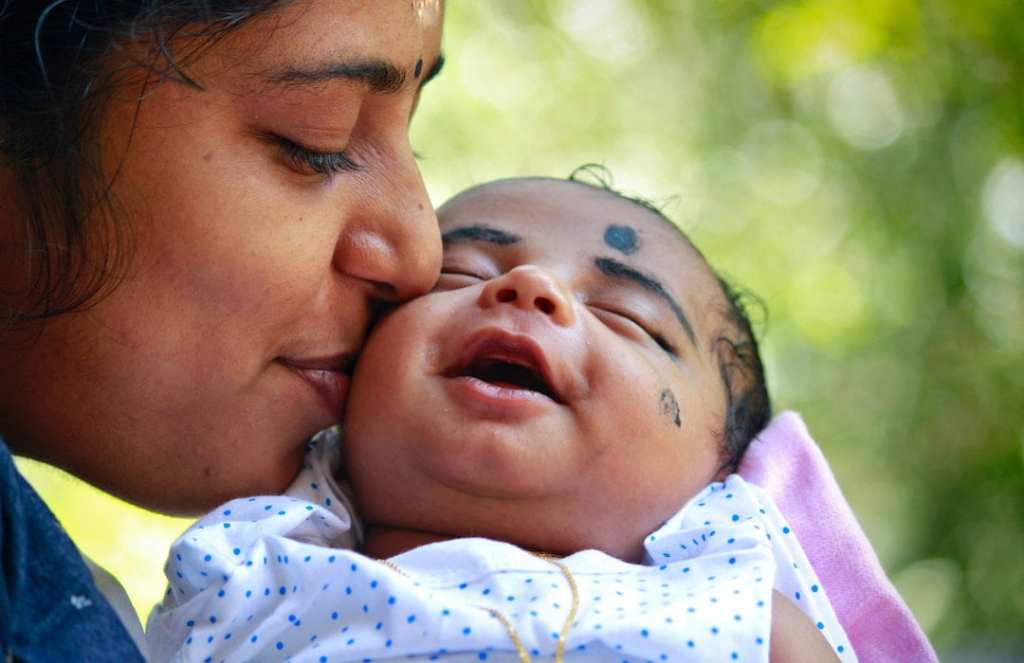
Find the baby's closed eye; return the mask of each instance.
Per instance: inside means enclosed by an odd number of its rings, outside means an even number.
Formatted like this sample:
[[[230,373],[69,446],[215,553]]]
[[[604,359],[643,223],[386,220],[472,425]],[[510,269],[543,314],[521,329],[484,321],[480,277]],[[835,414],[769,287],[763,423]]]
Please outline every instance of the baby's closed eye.
[[[637,314],[598,304],[588,303],[588,308],[597,318],[617,331],[624,331],[630,334],[641,333],[653,341],[663,350],[674,357],[678,356],[676,349],[661,333],[656,330],[652,324]]]

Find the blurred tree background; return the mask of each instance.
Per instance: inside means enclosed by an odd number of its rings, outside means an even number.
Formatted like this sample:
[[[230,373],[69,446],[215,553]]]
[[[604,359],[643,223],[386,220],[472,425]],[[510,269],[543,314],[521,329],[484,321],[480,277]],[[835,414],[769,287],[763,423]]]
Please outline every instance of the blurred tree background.
[[[610,168],[620,189],[660,202],[717,266],[764,300],[767,315],[758,314],[775,408],[800,411],[815,435],[888,571],[945,660],[1009,660],[1024,653],[1024,29],[1024,6],[1007,0],[718,0],[565,0],[475,1],[450,4],[445,38],[446,72],[426,91],[413,127],[413,141],[435,204],[474,182],[514,175],[566,175],[579,164],[596,161]],[[167,544],[188,522],[142,513],[37,463],[19,463],[87,553],[120,576],[143,617],[163,591],[161,567]]]

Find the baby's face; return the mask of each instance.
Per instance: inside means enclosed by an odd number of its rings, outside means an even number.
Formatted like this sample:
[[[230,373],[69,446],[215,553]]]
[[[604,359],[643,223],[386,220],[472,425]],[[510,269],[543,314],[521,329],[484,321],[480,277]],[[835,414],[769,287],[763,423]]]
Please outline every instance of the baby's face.
[[[360,512],[369,524],[414,529],[454,536],[484,536],[558,554],[594,547],[626,560],[640,557],[642,540],[713,478],[719,468],[725,394],[712,344],[722,326],[723,295],[703,259],[670,227],[651,212],[608,193],[575,183],[545,180],[520,180],[493,184],[457,197],[439,210],[445,249],[442,274],[434,291],[395,310],[372,332],[356,371],[346,417],[346,458]]]

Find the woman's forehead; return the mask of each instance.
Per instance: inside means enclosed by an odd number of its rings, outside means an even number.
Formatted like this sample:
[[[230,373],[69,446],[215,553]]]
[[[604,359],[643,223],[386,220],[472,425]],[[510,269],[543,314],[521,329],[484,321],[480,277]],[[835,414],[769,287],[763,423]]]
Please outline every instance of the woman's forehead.
[[[443,26],[443,4],[438,0],[420,0],[410,3],[403,0],[383,0],[372,3],[322,1],[288,4],[229,35],[209,53],[220,55],[239,74],[240,82],[262,92],[267,78],[282,78],[291,83],[303,82],[311,77],[302,75],[312,72],[320,75],[319,83],[328,82],[325,76],[333,67],[340,69],[354,64],[385,63],[392,69],[411,80],[416,63],[421,60],[429,70],[437,58]]]

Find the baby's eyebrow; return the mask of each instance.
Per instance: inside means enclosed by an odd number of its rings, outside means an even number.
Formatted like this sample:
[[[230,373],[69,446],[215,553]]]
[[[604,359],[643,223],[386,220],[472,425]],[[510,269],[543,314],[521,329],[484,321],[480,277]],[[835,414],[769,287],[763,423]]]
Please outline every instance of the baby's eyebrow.
[[[441,237],[443,245],[448,246],[452,244],[464,242],[485,242],[505,246],[517,243],[522,240],[520,236],[482,224],[476,224],[457,228],[444,232]]]
[[[598,257],[593,260],[596,267],[602,274],[611,277],[626,280],[637,284],[660,297],[667,302],[693,344],[697,345],[695,333],[682,308],[658,280],[614,259],[605,257]]]

